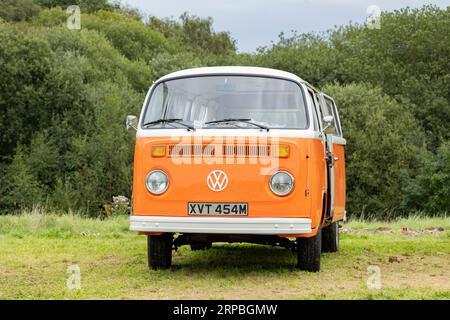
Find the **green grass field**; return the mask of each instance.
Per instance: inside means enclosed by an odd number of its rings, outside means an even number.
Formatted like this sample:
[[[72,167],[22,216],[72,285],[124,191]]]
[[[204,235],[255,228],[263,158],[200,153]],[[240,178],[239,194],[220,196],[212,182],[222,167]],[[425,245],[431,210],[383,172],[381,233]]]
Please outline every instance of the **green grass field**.
[[[343,225],[340,253],[322,254],[322,270],[319,274],[299,271],[294,268],[296,261],[294,254],[286,249],[242,244],[214,244],[212,249],[205,251],[191,251],[186,245],[174,253],[172,270],[150,271],[146,264],[146,237],[136,235],[128,231],[128,216],[115,217],[105,221],[83,218],[79,216],[34,213],[17,216],[0,216],[0,299],[345,299],[450,299],[450,218],[412,218],[400,220],[391,223],[354,221]],[[66,268],[76,264],[81,270],[81,289],[70,290],[67,286],[68,273]],[[381,289],[369,289],[366,282],[372,274],[368,270],[368,266],[379,266],[381,273]]]

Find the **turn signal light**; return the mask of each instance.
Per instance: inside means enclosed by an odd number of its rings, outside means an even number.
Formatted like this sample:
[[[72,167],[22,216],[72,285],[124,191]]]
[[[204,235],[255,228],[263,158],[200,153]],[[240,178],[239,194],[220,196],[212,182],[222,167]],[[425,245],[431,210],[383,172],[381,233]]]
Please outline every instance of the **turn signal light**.
[[[274,148],[275,153],[274,155],[280,158],[285,158],[289,157],[290,151],[289,146],[287,145],[279,145],[278,147]]]
[[[166,155],[166,146],[152,146],[152,157],[165,157]]]

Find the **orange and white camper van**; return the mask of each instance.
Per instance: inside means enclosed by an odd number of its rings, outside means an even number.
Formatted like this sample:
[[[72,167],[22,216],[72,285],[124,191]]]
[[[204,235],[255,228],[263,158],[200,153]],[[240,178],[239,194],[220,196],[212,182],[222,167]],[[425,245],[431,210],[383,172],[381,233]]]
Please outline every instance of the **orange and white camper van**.
[[[334,100],[294,74],[273,69],[250,67],[208,67],[183,70],[169,74],[154,82],[146,97],[140,117],[128,116],[126,121],[128,132],[136,134],[131,223],[131,230],[148,236],[148,266],[154,269],[171,267],[172,249],[189,244],[193,250],[210,248],[213,242],[243,242],[282,246],[293,250],[297,253],[299,269],[319,272],[321,252],[337,252],[339,243],[338,222],[345,217],[345,165],[344,148],[346,141],[343,137],[337,109]]]

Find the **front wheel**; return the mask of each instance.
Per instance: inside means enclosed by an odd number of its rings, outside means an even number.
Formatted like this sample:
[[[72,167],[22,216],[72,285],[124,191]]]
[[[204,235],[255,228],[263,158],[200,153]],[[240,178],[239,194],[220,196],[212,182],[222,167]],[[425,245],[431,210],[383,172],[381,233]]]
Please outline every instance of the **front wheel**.
[[[330,225],[322,229],[322,252],[337,252],[339,249],[339,227],[338,222],[335,222]]]
[[[314,237],[306,238],[297,238],[297,254],[298,262],[297,267],[301,270],[313,272],[316,272],[320,271],[320,257],[321,253],[322,233],[320,228],[317,233]]]
[[[161,269],[165,269],[170,268],[172,260],[172,253],[173,235],[170,233],[164,233],[158,236],[152,235],[147,235],[148,255],[148,264],[150,268],[154,270]]]

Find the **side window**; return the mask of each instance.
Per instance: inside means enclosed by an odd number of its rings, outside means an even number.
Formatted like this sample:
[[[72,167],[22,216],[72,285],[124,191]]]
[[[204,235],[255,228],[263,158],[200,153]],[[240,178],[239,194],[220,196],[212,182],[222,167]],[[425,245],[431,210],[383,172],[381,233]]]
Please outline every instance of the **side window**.
[[[336,106],[333,100],[325,96],[324,95],[325,106],[328,113],[328,114],[333,116],[335,120],[336,131],[336,135],[338,136],[342,136],[342,132],[341,130],[339,118],[336,110]]]
[[[331,102],[326,98],[324,98],[323,110],[324,116],[326,116],[330,115],[334,117],[333,109],[332,104],[328,103]]]
[[[317,101],[314,94],[311,90],[308,89],[308,97],[307,97],[309,101],[313,106],[313,114],[314,130],[319,131],[320,131],[319,121],[320,115],[319,113],[318,115],[318,109],[320,113],[320,108],[317,107]]]

